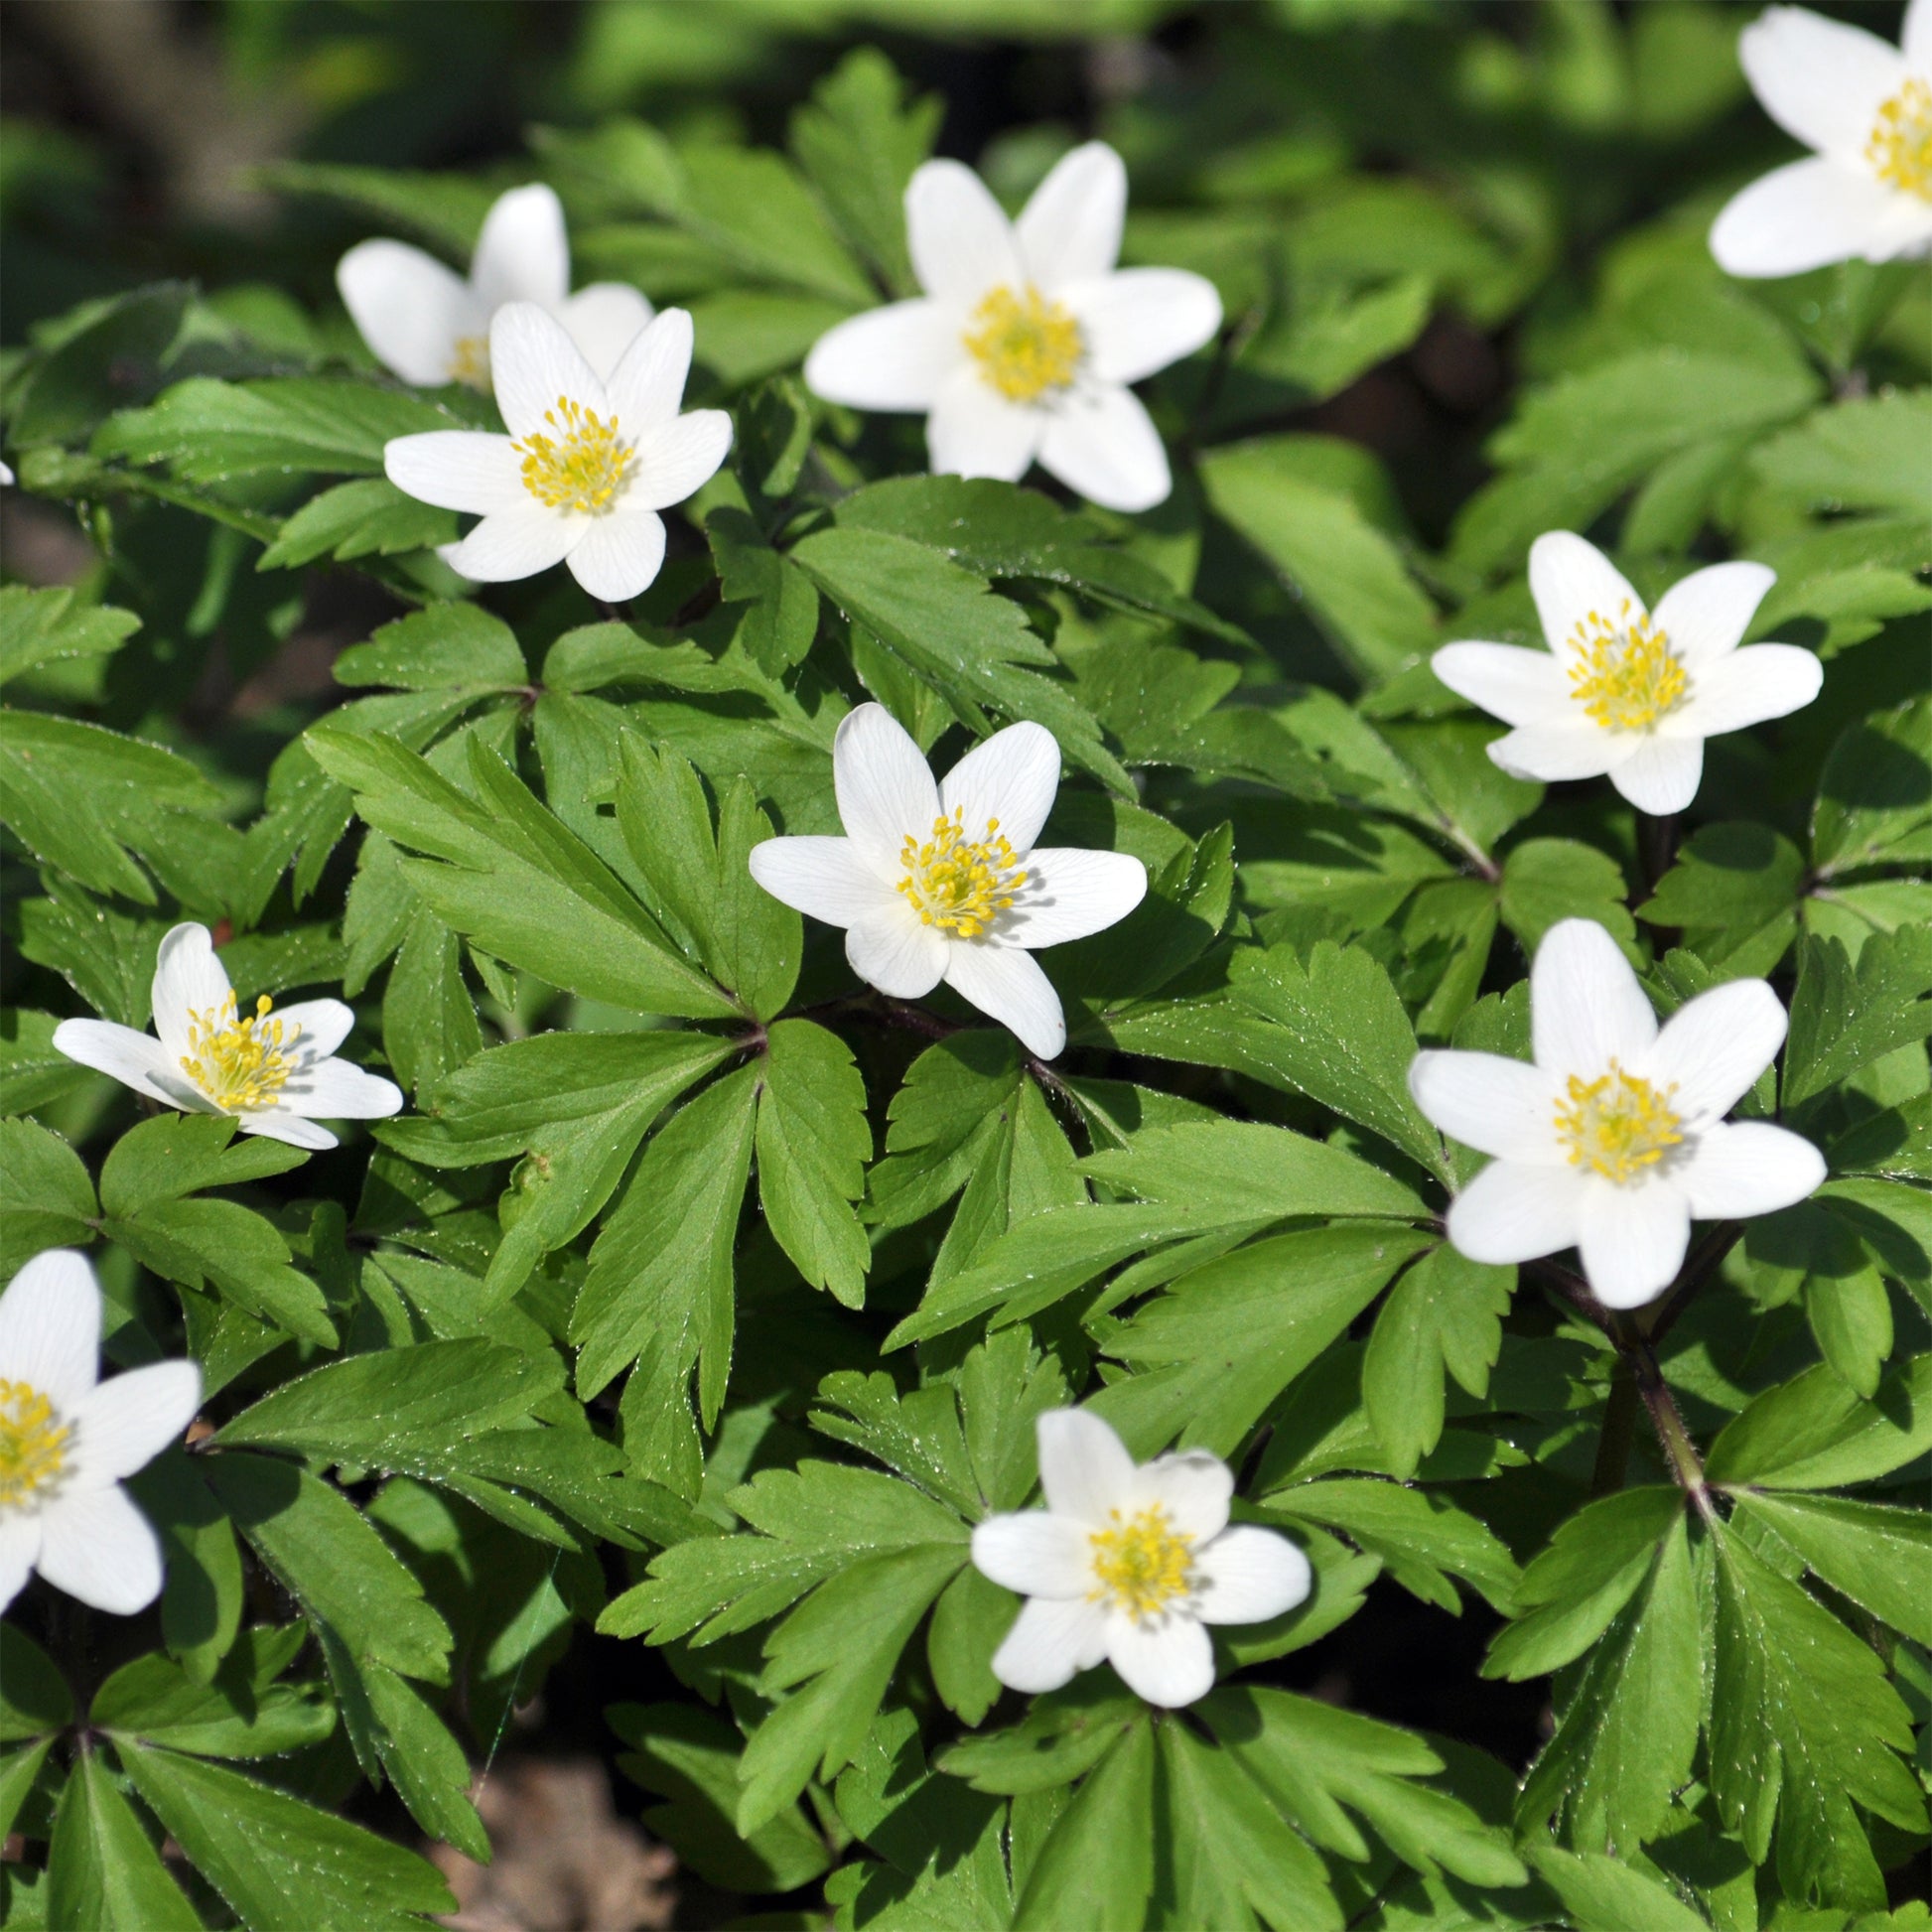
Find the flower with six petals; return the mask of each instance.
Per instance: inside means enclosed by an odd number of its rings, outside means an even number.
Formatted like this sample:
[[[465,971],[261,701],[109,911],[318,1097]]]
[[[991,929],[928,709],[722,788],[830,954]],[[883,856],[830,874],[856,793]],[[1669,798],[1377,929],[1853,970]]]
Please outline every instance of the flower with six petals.
[[[1825,1162],[1808,1140],[1767,1122],[1725,1123],[1725,1116],[1773,1060],[1786,1034],[1786,1013],[1764,980],[1728,981],[1686,1003],[1661,1029],[1641,986],[1606,930],[1591,920],[1568,919],[1551,928],[1536,953],[1531,976],[1533,1062],[1465,1050],[1424,1050],[1410,1066],[1409,1086],[1423,1114],[1450,1137],[1494,1158],[1451,1203],[1447,1226],[1453,1247],[1475,1261],[1509,1265],[1577,1246],[1592,1292],[1608,1308],[1636,1308],[1665,1292],[1683,1263],[1692,1219],[1732,1220],[1770,1213],[1808,1196],[1825,1179]]]

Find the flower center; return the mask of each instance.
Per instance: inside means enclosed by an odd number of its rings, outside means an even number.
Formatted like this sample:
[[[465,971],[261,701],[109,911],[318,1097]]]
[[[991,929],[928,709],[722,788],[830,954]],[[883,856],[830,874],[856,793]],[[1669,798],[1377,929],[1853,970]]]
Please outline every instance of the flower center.
[[[1632,621],[1627,600],[1615,622],[1593,611],[1574,628],[1570,641],[1572,694],[1592,721],[1610,731],[1646,730],[1685,701],[1691,682],[1665,631],[1653,629],[1649,616],[1640,612]]]
[[[973,938],[985,931],[999,912],[1011,906],[1028,877],[995,818],[989,818],[984,841],[967,840],[959,808],[952,814],[935,817],[929,838],[921,844],[909,833],[904,839],[899,862],[907,869],[897,890],[907,897],[923,923]]]
[[[486,392],[490,387],[488,341],[487,336],[466,336],[457,340],[449,371],[449,380]]]
[[[1061,304],[1044,299],[1031,283],[1020,294],[1004,284],[994,289],[976,308],[963,343],[979,363],[984,379],[1010,400],[1032,403],[1047,392],[1068,387],[1085,352],[1080,325]]]
[[[0,1509],[23,1506],[36,1492],[54,1483],[62,1469],[71,1427],[59,1424],[49,1398],[27,1383],[0,1378]]]
[[[1882,182],[1932,203],[1932,84],[1916,76],[1908,78],[1900,90],[1880,107],[1865,146],[1865,157]]]
[[[1573,1074],[1567,1082],[1567,1104],[1560,1098],[1554,1119],[1559,1140],[1570,1146],[1570,1166],[1588,1167],[1620,1186],[1629,1184],[1662,1160],[1667,1150],[1682,1143],[1681,1117],[1667,1105],[1676,1083],[1659,1092],[1647,1079],[1626,1074],[1613,1059],[1608,1073],[1587,1084]]]
[[[1089,1600],[1102,1601],[1140,1622],[1160,1614],[1176,1598],[1192,1592],[1196,1580],[1192,1565],[1193,1540],[1174,1530],[1162,1506],[1154,1505],[1123,1521],[1119,1510],[1109,1511],[1111,1527],[1089,1535],[1096,1587],[1089,1594]]]
[[[302,1033],[299,1024],[284,1034],[284,1021],[267,1019],[272,1003],[267,995],[259,996],[254,1015],[238,1020],[234,993],[230,990],[222,1006],[190,1015],[189,1051],[179,1062],[205,1095],[226,1112],[244,1111],[276,1105],[278,1092],[296,1066],[290,1051]]]
[[[590,514],[607,513],[628,483],[635,446],[620,441],[617,415],[604,419],[567,396],[559,395],[554,409],[546,411],[544,419],[557,434],[534,431],[511,446],[522,456],[521,475],[526,489],[547,507]]]

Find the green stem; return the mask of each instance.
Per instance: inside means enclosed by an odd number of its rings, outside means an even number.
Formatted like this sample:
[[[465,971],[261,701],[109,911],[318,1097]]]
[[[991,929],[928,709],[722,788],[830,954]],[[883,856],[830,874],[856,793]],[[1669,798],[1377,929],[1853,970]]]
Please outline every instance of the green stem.
[[[1635,1384],[1650,1417],[1675,1477],[1706,1521],[1715,1525],[1717,1512],[1705,1476],[1703,1463],[1675,1402],[1665,1382],[1648,1339],[1640,1337],[1629,1345],[1628,1359],[1633,1363]]]

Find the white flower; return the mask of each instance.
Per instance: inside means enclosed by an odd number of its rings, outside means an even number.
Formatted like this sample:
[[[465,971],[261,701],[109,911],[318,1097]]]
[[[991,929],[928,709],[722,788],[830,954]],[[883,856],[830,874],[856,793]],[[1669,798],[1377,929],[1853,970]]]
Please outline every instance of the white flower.
[[[0,485],[12,485],[16,481],[15,472],[5,463],[0,461]]]
[[[243,1131],[315,1151],[336,1147],[336,1135],[316,1124],[315,1118],[376,1118],[396,1114],[404,1100],[395,1083],[332,1055],[354,1024],[351,1008],[332,998],[297,1003],[270,1019],[271,1000],[261,995],[251,1016],[238,1017],[235,995],[205,926],[188,922],[174,927],[161,941],[151,995],[156,1036],[114,1023],[96,1020],[66,1020],[56,1029],[52,1043],[64,1053],[178,1111],[235,1116]]]
[[[1591,920],[1570,919],[1553,926],[1536,954],[1531,978],[1533,1064],[1478,1051],[1423,1051],[1410,1066],[1409,1086],[1425,1116],[1451,1137],[1495,1158],[1452,1202],[1447,1223],[1450,1242],[1465,1256],[1483,1263],[1514,1264],[1576,1245],[1595,1297],[1610,1308],[1629,1309],[1652,1301],[1670,1285],[1683,1262],[1692,1219],[1737,1219],[1773,1212],[1807,1196],[1825,1179],[1825,1162],[1808,1140],[1766,1122],[1724,1123],[1724,1116],[1774,1059],[1786,1032],[1786,1013],[1763,980],[1729,981],[1686,1003],[1661,1029],[1638,981],[1607,932]]]
[[[1785,130],[1816,152],[1812,157],[1774,170],[1733,197],[1711,230],[1710,245],[1720,267],[1736,276],[1778,277],[1853,258],[1879,263],[1932,248],[1932,0],[1910,0],[1898,50],[1861,28],[1793,7],[1773,7],[1743,31],[1739,47],[1741,64],[1762,106]]]
[[[975,1007],[1009,1028],[1035,1056],[1052,1058],[1066,1042],[1059,997],[1030,951],[1096,933],[1125,917],[1146,894],[1146,867],[1130,855],[1075,849],[1033,849],[1056,794],[1061,761],[1054,737],[1034,722],[1011,725],[978,746],[937,786],[917,746],[882,706],[868,703],[852,711],[838,727],[833,752],[836,797],[847,837],[783,837],[761,842],[749,855],[753,877],[785,904],[846,930],[846,956],[858,976],[891,997],[919,998],[943,980]]]
[[[606,381],[596,374],[559,324],[533,304],[511,303],[498,310],[488,334],[495,399],[509,434],[444,430],[392,439],[384,448],[384,468],[391,482],[418,500],[483,516],[465,538],[441,553],[456,571],[477,582],[523,579],[563,561],[590,596],[615,603],[639,595],[656,578],[664,557],[665,529],[658,511],[685,499],[717,472],[731,446],[731,420],[722,410],[678,411],[693,348],[691,317],[680,309],[665,310],[632,341]]]
[[[866,409],[924,413],[933,472],[1018,481],[1035,460],[1069,487],[1110,508],[1137,512],[1165,500],[1172,486],[1166,451],[1145,409],[1128,386],[1190,353],[1214,337],[1222,310],[1213,284],[1187,271],[1158,268],[1116,269],[1128,192],[1124,165],[1112,148],[1096,141],[1064,156],[1036,190],[1016,224],[1009,219],[976,174],[955,161],[930,161],[916,171],[905,193],[909,252],[923,296],[869,312],[835,327],[816,343],[804,365],[806,384],[828,400]]]
[[[569,249],[562,207],[549,187],[534,184],[502,195],[486,213],[467,281],[425,251],[390,238],[364,241],[348,251],[338,266],[337,282],[345,304],[368,347],[381,363],[406,381],[426,387],[458,381],[487,392],[490,385],[489,324],[499,307],[514,300],[535,303],[559,321],[599,375],[608,377],[628,345],[653,316],[652,306],[638,290],[621,283],[597,283],[570,295]]]
[[[95,1608],[128,1615],[151,1603],[162,1587],[162,1558],[156,1534],[119,1485],[185,1432],[201,1404],[202,1372],[194,1361],[156,1362],[97,1385],[102,1297],[87,1259],[72,1250],[52,1250],[30,1259],[0,1298],[0,1612],[9,1606],[36,1568],[49,1583]]]
[[[1669,589],[1652,615],[1607,558],[1578,535],[1556,531],[1537,538],[1529,557],[1529,583],[1550,647],[1549,652],[1485,642],[1453,642],[1435,652],[1431,666],[1444,684],[1516,729],[1488,746],[1492,761],[1515,776],[1550,782],[1608,774],[1617,791],[1643,811],[1662,816],[1688,807],[1699,789],[1704,741],[1787,714],[1811,702],[1822,685],[1822,667],[1812,651],[1777,643],[1737,647],[1754,611],[1776,578],[1766,566],[1738,561],[1699,570]]]
[[[1037,1418],[1039,1475],[1046,1509],[992,1516],[972,1533],[972,1561],[988,1579],[1029,1598],[991,1662],[995,1676],[1010,1688],[1031,1693],[1050,1691],[1105,1659],[1136,1694],[1158,1707],[1180,1708],[1204,1696],[1215,1680],[1208,1624],[1256,1623],[1279,1615],[1307,1599],[1312,1579],[1308,1559],[1293,1543],[1269,1529],[1227,1522],[1234,1478],[1224,1462],[1202,1449],[1170,1453],[1138,1468],[1113,1429],[1095,1415],[1065,1408]]]

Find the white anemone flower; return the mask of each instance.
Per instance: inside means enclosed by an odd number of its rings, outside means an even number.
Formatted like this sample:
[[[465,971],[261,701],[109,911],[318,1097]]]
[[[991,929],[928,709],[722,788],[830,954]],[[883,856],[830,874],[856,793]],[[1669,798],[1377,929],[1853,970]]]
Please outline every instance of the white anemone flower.
[[[340,1000],[322,999],[293,1004],[271,1018],[272,1001],[262,994],[252,1015],[239,1016],[235,995],[204,925],[186,923],[175,926],[161,941],[150,995],[157,1037],[113,1022],[75,1019],[63,1022],[52,1035],[57,1050],[173,1109],[237,1118],[241,1131],[317,1151],[334,1148],[339,1140],[315,1118],[378,1119],[398,1112],[404,1099],[396,1084],[333,1055],[353,1026],[353,1011]]]
[[[465,538],[440,553],[459,574],[481,583],[522,579],[565,561],[581,587],[594,598],[617,603],[637,596],[654,581],[662,564],[667,536],[659,511],[685,499],[719,470],[731,445],[731,418],[718,409],[678,413],[694,343],[688,312],[664,311],[632,341],[606,381],[594,371],[560,325],[535,304],[511,303],[499,310],[489,328],[494,396],[509,434],[444,430],[392,439],[384,448],[384,468],[392,483],[423,502],[483,516]]]
[[[598,375],[608,377],[624,350],[653,316],[652,304],[636,289],[621,283],[595,283],[572,295],[564,211],[553,190],[540,184],[508,191],[493,204],[483,221],[467,281],[422,249],[388,238],[361,242],[343,257],[336,274],[341,295],[365,344],[382,364],[409,383],[433,387],[457,381],[487,392],[490,387],[489,326],[498,308],[512,301],[533,302],[559,321]]]
[[[163,1585],[162,1556],[156,1533],[119,1484],[184,1434],[201,1404],[202,1372],[194,1361],[157,1362],[97,1383],[102,1299],[90,1264],[74,1250],[51,1250],[30,1259],[0,1297],[0,1612],[9,1606],[36,1568],[50,1584],[97,1609],[129,1615],[153,1601]]]
[[[1732,1220],[1770,1213],[1810,1195],[1826,1176],[1822,1155],[1801,1136],[1765,1122],[1725,1123],[1725,1116],[1770,1064],[1786,1035],[1786,1013],[1764,980],[1728,981],[1686,1003],[1661,1029],[1639,982],[1606,930],[1591,920],[1569,919],[1551,928],[1536,954],[1531,979],[1533,1064],[1479,1051],[1424,1050],[1410,1066],[1409,1086],[1422,1112],[1446,1134],[1495,1159],[1456,1196],[1448,1216],[1449,1239],[1468,1259],[1495,1264],[1519,1263],[1576,1246],[1596,1299],[1613,1309],[1637,1308],[1664,1293],[1683,1263],[1692,1219]]]
[[[1207,1625],[1266,1621],[1306,1601],[1312,1582],[1303,1551],[1274,1530],[1227,1521],[1234,1480],[1226,1464],[1203,1449],[1170,1453],[1138,1467],[1112,1428],[1094,1414],[1066,1408],[1039,1416],[1035,1433],[1044,1509],[992,1516],[974,1529],[971,1558],[982,1575],[1029,1599],[991,1661],[995,1676],[1010,1688],[1030,1693],[1049,1692],[1104,1660],[1146,1702],[1169,1709],[1190,1705],[1212,1689],[1215,1668]]]
[[[1116,269],[1127,201],[1126,171],[1115,150],[1097,141],[1076,149],[1056,164],[1014,223],[973,171],[953,161],[927,162],[916,171],[905,193],[909,253],[923,296],[868,312],[836,326],[815,344],[803,368],[807,385],[825,399],[863,409],[924,413],[932,472],[1019,482],[1035,460],[1070,488],[1111,509],[1139,512],[1165,500],[1173,483],[1160,434],[1129,386],[1202,347],[1221,326],[1221,303],[1212,283],[1188,271],[1161,268]]]
[[[1780,126],[1815,153],[1777,169],[1742,190],[1720,211],[1709,242],[1719,266],[1739,277],[1780,277],[1855,258],[1882,262],[1932,249],[1932,0],[1910,0],[1898,49],[1863,29],[1794,7],[1772,7],[1744,30],[1738,48],[1743,69],[1762,106]]]
[[[1655,816],[1681,811],[1693,801],[1701,781],[1704,741],[1788,714],[1813,701],[1822,685],[1822,667],[1812,651],[1776,642],[1737,648],[1753,614],[1776,577],[1760,563],[1734,562],[1699,570],[1670,588],[1652,614],[1613,565],[1587,541],[1566,531],[1539,536],[1529,552],[1529,583],[1550,648],[1548,652],[1474,640],[1450,643],[1434,653],[1431,666],[1444,684],[1516,729],[1488,745],[1491,760],[1512,775],[1545,782],[1607,775],[1621,796]]]
[[[860,705],[841,722],[834,740],[834,781],[845,837],[787,836],[761,842],[749,854],[753,878],[782,902],[846,931],[846,956],[858,976],[890,997],[922,998],[943,980],[975,1007],[1007,1027],[1039,1058],[1052,1058],[1066,1043],[1060,1000],[1031,950],[1087,936],[1115,924],[1137,906],[1146,892],[1146,867],[1130,855],[1070,848],[1034,848],[1056,795],[1061,759],[1053,735],[1031,721],[1009,726],[973,749],[937,786],[919,748],[882,705]]]
[[[5,463],[0,461],[0,485],[12,485],[16,481],[15,472]]]

